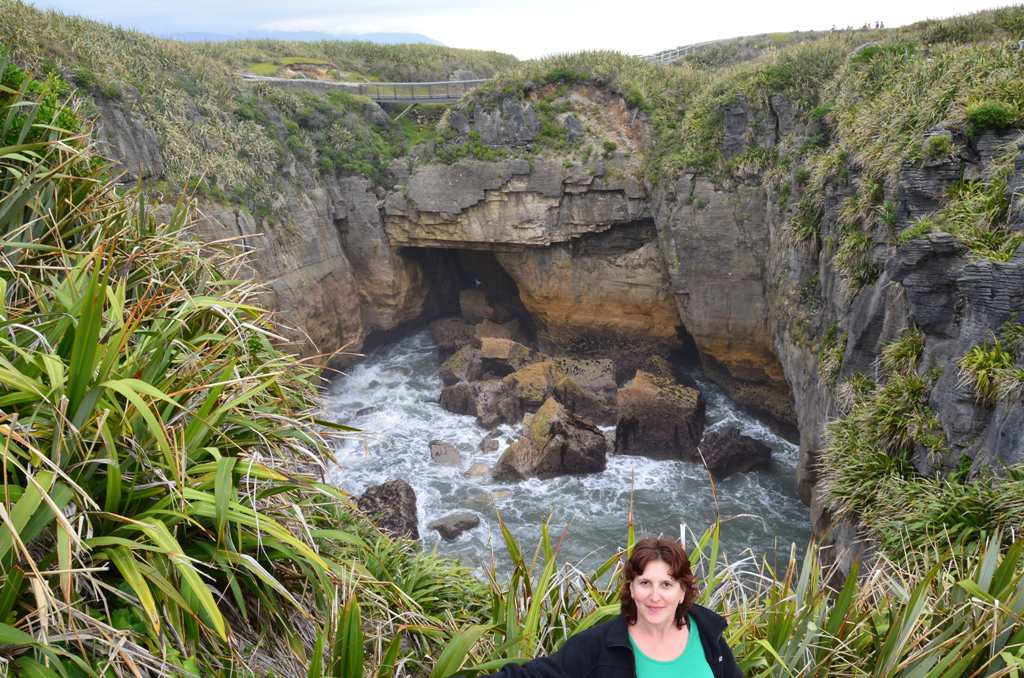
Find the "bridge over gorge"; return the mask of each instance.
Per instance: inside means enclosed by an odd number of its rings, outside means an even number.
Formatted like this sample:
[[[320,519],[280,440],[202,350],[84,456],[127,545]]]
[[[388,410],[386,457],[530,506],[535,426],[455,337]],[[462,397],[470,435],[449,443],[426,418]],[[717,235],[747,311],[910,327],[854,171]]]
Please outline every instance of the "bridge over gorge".
[[[251,82],[264,82],[280,87],[316,93],[338,90],[367,97],[379,103],[414,104],[424,103],[435,104],[449,104],[457,102],[468,92],[487,80],[483,79],[425,82],[345,82],[299,78],[295,79],[243,74],[242,79]],[[711,41],[674,48],[639,58],[655,64],[670,64],[703,48],[721,41]]]

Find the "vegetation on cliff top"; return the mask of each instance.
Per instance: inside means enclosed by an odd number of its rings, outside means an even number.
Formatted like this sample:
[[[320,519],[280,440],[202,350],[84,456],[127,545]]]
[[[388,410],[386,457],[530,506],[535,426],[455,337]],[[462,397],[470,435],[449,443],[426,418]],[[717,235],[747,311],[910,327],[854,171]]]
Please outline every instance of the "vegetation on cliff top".
[[[365,79],[418,79],[443,80],[465,68],[487,77],[496,69],[516,62],[513,57],[491,52],[479,52],[424,45],[381,46],[364,43],[286,43],[259,41],[205,44],[166,40],[55,12],[42,12],[18,0],[0,0],[0,44],[8,49],[14,62],[38,76],[61,75],[74,84],[87,106],[80,112],[88,120],[114,110],[127,114],[124,118],[114,115],[106,120],[111,134],[145,136],[145,129],[154,132],[163,167],[141,169],[159,173],[149,179],[165,180],[178,187],[188,186],[211,198],[244,206],[256,216],[286,221],[288,214],[273,211],[284,195],[321,176],[352,172],[383,183],[390,160],[409,151],[423,126],[396,125],[370,100],[338,92],[326,97],[242,82],[237,74],[246,60],[323,60]]]
[[[235,72],[249,71],[261,75],[280,75],[290,67],[308,65],[323,72],[326,79],[349,81],[376,81],[399,82],[442,81],[454,78],[489,78],[497,72],[514,66],[519,61],[514,56],[494,51],[459,49],[423,44],[405,44],[387,45],[356,41],[293,42],[273,40],[246,40],[195,44],[196,51],[226,65]]]

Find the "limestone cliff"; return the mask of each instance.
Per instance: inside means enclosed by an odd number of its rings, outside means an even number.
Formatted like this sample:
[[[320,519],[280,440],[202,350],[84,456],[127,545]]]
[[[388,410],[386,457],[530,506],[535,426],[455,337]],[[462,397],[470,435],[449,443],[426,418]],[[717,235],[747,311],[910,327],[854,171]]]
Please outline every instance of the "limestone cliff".
[[[330,354],[340,349],[347,354],[359,352],[370,333],[391,331],[421,317],[429,306],[428,287],[421,263],[398,253],[386,240],[378,204],[381,200],[377,189],[368,179],[358,176],[325,175],[297,162],[292,168],[293,179],[276,198],[278,210],[285,218],[270,220],[256,218],[245,206],[200,198],[200,218],[193,231],[202,240],[235,242],[246,253],[242,273],[267,284],[266,306],[277,311],[281,332],[292,344],[292,350],[302,354]],[[124,169],[124,180],[157,183],[165,179],[163,151],[156,135],[143,117],[132,112],[130,98],[117,101],[99,100],[96,134],[102,151],[111,157]]]

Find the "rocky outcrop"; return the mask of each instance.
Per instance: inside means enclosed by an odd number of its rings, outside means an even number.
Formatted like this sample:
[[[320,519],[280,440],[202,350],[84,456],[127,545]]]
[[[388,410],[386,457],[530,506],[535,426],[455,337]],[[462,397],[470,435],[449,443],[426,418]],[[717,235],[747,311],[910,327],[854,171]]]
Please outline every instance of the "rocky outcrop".
[[[526,428],[526,433],[504,452],[494,468],[493,475],[498,480],[516,480],[531,476],[544,477],[592,473],[605,470],[606,464],[606,441],[600,430],[594,425],[571,414],[555,400],[549,398],[531,419]]]
[[[462,160],[451,165],[426,165],[415,169],[402,190],[388,194],[384,207],[386,231],[392,246],[431,247],[496,250],[527,246],[537,247],[566,242],[585,234],[604,231],[616,224],[628,223],[648,216],[645,192],[636,179],[617,173],[608,173],[605,167],[587,169],[576,167],[566,169],[560,161],[538,158],[532,161],[512,160],[493,162]]]
[[[422,316],[428,307],[428,290],[421,264],[397,253],[386,240],[371,183],[360,177],[348,177],[326,184],[312,178],[304,193],[291,195],[288,224],[260,223],[244,209],[205,202],[200,205],[201,218],[193,229],[199,238],[209,241],[234,241],[249,253],[246,272],[269,288],[263,303],[277,312],[285,336],[292,340],[292,350],[301,354],[328,353],[340,348],[351,354],[358,351],[371,331],[391,331]]]
[[[686,173],[672,183],[660,184],[654,194],[654,211],[658,234],[671,283],[671,291],[682,323],[695,342],[705,371],[728,390],[737,402],[781,420],[796,423],[790,393],[774,346],[767,287],[767,259],[770,249],[767,196],[762,185],[739,185],[725,192],[705,178]]]
[[[638,455],[658,459],[683,459],[695,456],[704,426],[705,404],[699,391],[639,370],[633,379],[619,390],[617,398],[618,415],[615,450],[616,454]]]
[[[480,518],[475,514],[467,511],[463,511],[447,515],[432,522],[428,526],[428,528],[437,531],[440,536],[446,541],[451,542],[455,541],[463,533],[480,525]]]
[[[394,537],[419,540],[416,495],[411,486],[405,480],[392,480],[379,485],[374,485],[367,488],[357,501],[358,508],[373,520],[378,527]]]
[[[690,459],[705,466],[716,479],[721,480],[733,474],[768,468],[771,462],[771,449],[761,441],[742,435],[738,428],[732,426],[706,433],[701,441],[698,454]]]
[[[524,306],[534,320],[541,350],[588,356],[620,358],[654,352],[666,354],[678,344],[679,318],[653,225],[649,220],[616,227],[610,231],[584,237],[573,243],[556,245],[540,250],[524,250],[497,253],[498,261],[514,280]]]
[[[615,357],[657,352],[666,354],[678,345],[679,316],[648,207],[647,195],[620,159],[566,168],[560,162],[538,158],[495,162],[464,160],[451,165],[427,165],[414,170],[401,192],[391,193],[385,203],[385,226],[391,245],[427,248],[474,249],[495,252],[499,264],[513,281],[522,305],[536,326],[541,350],[602,357]],[[492,310],[476,289],[465,293],[464,316],[487,321]]]

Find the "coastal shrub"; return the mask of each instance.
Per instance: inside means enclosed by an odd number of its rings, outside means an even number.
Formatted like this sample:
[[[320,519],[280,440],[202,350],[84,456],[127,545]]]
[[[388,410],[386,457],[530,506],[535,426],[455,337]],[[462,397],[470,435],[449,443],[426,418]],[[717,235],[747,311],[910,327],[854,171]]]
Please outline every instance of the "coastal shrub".
[[[848,228],[843,235],[836,253],[833,258],[833,264],[849,284],[851,292],[855,292],[874,281],[880,271],[878,264],[870,260],[869,256],[874,245],[874,241],[869,234],[854,228]]]
[[[840,331],[839,326],[834,324],[829,329],[821,340],[818,350],[818,374],[823,384],[834,385],[840,369],[845,351],[847,340],[846,334]]]
[[[410,661],[431,655],[439,626],[477,614],[484,604],[483,589],[462,567],[383,536],[358,515],[344,493],[320,482],[318,468],[329,458],[330,440],[350,429],[318,418],[319,382],[316,366],[276,350],[266,313],[252,303],[260,287],[230,279],[237,253],[186,239],[192,207],[183,201],[158,221],[142,193],[120,191],[105,178],[109,167],[92,153],[83,136],[53,126],[61,111],[50,117],[26,118],[18,134],[26,144],[0,147],[0,229],[6,243],[0,278],[4,332],[0,340],[0,442],[3,530],[0,536],[0,666],[16,675],[160,675],[285,672],[297,662],[306,663],[305,633],[317,634],[332,618],[312,615],[359,588],[373,629],[397,633],[391,610],[402,607],[405,621],[421,629],[403,633]],[[0,119],[36,103],[5,86],[0,87]]]
[[[925,142],[923,151],[926,158],[930,160],[935,160],[947,157],[951,155],[953,148],[953,144],[952,135],[948,131],[928,136]]]
[[[806,192],[798,201],[792,217],[787,222],[787,231],[795,243],[804,242],[812,240],[818,235],[820,224],[823,214],[823,209],[817,200],[817,196]]]
[[[973,136],[987,130],[1000,130],[1008,127],[1015,123],[1022,115],[1015,105],[1000,101],[981,101],[967,107],[966,116],[969,127],[969,133]]]
[[[916,371],[924,348],[924,334],[915,327],[911,327],[895,340],[887,344],[881,351],[879,362],[881,369],[886,375],[891,376],[902,374],[906,375]]]
[[[826,445],[821,457],[820,476],[834,516],[855,518],[891,561],[922,573],[934,565],[937,553],[950,546],[960,555],[999,533],[1003,535],[998,547],[1006,549],[1024,529],[1024,489],[1019,471],[1009,469],[1001,480],[971,475],[969,469],[948,474],[920,475],[913,461],[923,454],[932,465],[940,462],[948,451],[945,433],[928,404],[932,375],[922,376],[916,373],[923,350],[923,334],[913,327],[883,348],[880,365],[885,381],[877,386],[862,375],[855,375],[836,390],[842,415],[826,426]],[[976,350],[968,362],[983,381],[986,394],[993,392],[994,375],[1013,363],[994,342]]]
[[[1015,373],[1015,357],[1013,352],[1005,348],[997,337],[991,341],[973,346],[958,362],[960,378],[960,385],[973,390],[979,402],[989,405],[993,404],[1003,395],[1011,394],[1017,389],[1016,385],[1001,386],[1001,382],[1008,380],[1011,384],[1020,380]]]

